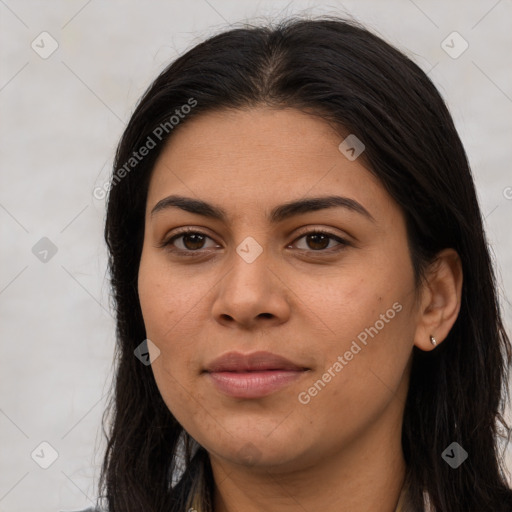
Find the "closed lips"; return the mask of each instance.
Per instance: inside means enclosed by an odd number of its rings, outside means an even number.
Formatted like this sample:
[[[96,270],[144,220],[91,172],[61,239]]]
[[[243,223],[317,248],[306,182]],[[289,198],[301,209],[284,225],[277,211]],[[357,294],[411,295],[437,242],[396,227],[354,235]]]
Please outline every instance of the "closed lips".
[[[297,364],[281,356],[267,352],[256,352],[249,354],[244,354],[237,352],[231,352],[221,356],[213,361],[206,367],[205,371],[209,373],[226,372],[241,372],[284,371],[303,371],[309,369]]]
[[[211,362],[203,371],[218,392],[233,399],[244,400],[262,399],[284,389],[303,376],[310,369],[277,355],[264,351],[245,354],[237,352],[231,352],[223,355]]]

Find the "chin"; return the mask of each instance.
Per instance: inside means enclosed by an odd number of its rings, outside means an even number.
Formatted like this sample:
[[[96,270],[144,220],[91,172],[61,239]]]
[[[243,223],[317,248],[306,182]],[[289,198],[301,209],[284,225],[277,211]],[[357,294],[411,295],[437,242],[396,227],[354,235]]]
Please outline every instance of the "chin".
[[[263,433],[255,435],[248,435],[235,439],[230,436],[220,444],[218,438],[214,440],[210,440],[203,445],[212,456],[228,461],[232,464],[263,469],[267,471],[271,468],[275,469],[279,468],[284,469],[289,465],[292,468],[297,467],[297,460],[303,453],[303,440],[298,440],[291,442],[291,438],[283,439],[279,436],[273,437]]]

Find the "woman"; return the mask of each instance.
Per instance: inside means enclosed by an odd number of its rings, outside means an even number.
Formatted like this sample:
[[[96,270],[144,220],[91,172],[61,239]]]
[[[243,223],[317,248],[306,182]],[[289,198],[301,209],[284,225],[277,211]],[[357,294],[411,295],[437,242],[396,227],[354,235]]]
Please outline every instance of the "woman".
[[[119,144],[109,195],[105,233],[117,315],[118,359],[107,446],[100,485],[105,509],[111,511],[372,511],[512,511],[512,499],[499,450],[499,423],[509,432],[502,417],[511,351],[499,311],[495,281],[473,183],[465,153],[444,102],[426,75],[408,58],[357,24],[332,17],[313,20],[288,20],[275,27],[234,29],[217,35],[191,49],[162,72],[141,99]]]

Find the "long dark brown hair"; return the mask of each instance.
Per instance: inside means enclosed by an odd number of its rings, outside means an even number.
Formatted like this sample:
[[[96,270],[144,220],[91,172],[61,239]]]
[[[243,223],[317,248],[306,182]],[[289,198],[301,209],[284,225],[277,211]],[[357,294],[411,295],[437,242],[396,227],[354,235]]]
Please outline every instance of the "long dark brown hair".
[[[100,480],[100,499],[109,512],[186,512],[192,495],[200,495],[204,512],[211,512],[213,480],[207,452],[201,447],[194,449],[191,440],[163,402],[151,369],[134,356],[134,350],[146,337],[137,290],[137,278],[143,242],[146,199],[151,172],[164,144],[182,125],[201,113],[221,109],[239,109],[261,105],[279,108],[292,107],[319,117],[338,127],[341,133],[354,133],[366,146],[364,157],[367,166],[403,210],[417,285],[422,281],[424,271],[440,250],[452,246],[461,257],[464,278],[461,308],[457,319],[445,342],[429,353],[413,348],[410,384],[403,420],[402,446],[411,486],[410,491],[414,506],[421,508],[424,490],[438,512],[511,512],[512,491],[508,488],[500,440],[510,438],[510,430],[502,415],[508,394],[508,373],[512,350],[500,316],[495,277],[467,157],[444,101],[426,74],[409,58],[355,22],[330,16],[312,19],[294,18],[265,26],[245,26],[220,33],[199,44],[170,64],[154,81],[139,102],[119,143],[109,192],[105,230],[114,306],[117,316],[117,343],[113,392],[102,422],[108,442]],[[441,453],[455,440],[469,453],[467,460],[455,470],[442,459]],[[183,457],[185,469],[177,485],[171,486],[171,478],[179,469]],[[139,157],[142,146],[152,146],[144,157]]]

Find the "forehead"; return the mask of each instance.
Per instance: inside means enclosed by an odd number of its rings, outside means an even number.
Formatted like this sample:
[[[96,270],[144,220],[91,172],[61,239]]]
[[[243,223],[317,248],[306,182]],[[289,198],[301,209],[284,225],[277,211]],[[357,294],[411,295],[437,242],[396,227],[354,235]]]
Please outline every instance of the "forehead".
[[[229,159],[236,157],[267,158],[273,156],[286,155],[288,160],[300,159],[304,155],[314,154],[318,157],[323,157],[327,147],[335,145],[334,150],[342,140],[340,136],[332,127],[319,117],[309,115],[295,109],[273,109],[266,106],[240,110],[222,110],[205,113],[185,122],[169,140],[164,152],[172,152],[174,157],[182,157],[184,151],[195,159],[212,157]]]
[[[294,109],[273,109],[260,107],[246,110],[227,110],[205,113],[185,122],[170,138],[157,161],[152,174],[148,196],[148,210],[166,195],[178,193],[225,205],[228,211],[230,204],[245,207],[284,202],[306,196],[339,193],[369,205],[368,209],[386,205],[390,200],[377,178],[362,165],[361,159],[350,160],[337,148],[344,139],[333,127],[319,117],[306,114]]]

